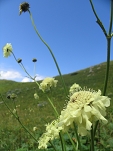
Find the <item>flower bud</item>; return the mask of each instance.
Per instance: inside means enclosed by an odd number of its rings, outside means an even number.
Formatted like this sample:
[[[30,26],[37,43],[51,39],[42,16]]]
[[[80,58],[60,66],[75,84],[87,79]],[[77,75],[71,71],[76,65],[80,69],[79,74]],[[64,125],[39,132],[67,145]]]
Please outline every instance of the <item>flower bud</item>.
[[[21,61],[23,60],[19,58],[17,61],[19,63],[23,62]]]
[[[37,62],[37,59],[35,58],[32,59],[33,62]]]

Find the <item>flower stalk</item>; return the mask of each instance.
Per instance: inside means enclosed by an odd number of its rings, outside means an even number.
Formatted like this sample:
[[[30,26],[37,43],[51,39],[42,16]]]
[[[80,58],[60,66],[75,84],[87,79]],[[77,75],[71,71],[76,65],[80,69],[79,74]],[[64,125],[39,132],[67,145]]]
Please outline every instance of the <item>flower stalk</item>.
[[[102,30],[106,38],[107,42],[107,62],[106,60],[107,64],[106,67],[106,71],[104,83],[103,91],[103,95],[107,95],[106,94],[107,87],[109,74],[110,60],[110,55],[111,43],[111,39],[113,35],[113,33],[111,33],[112,31],[112,24],[113,20],[112,22],[113,16],[113,1],[111,0],[111,4],[110,17],[109,31],[107,35],[107,33],[104,27],[97,14],[95,10],[93,5],[92,0],[89,0],[94,14],[97,19],[97,22]],[[99,121],[97,121],[95,125],[94,131],[94,135],[95,137],[97,127],[99,123]]]
[[[49,142],[53,148],[55,150],[53,151],[57,151],[53,143],[51,142],[53,141],[49,141]]]
[[[92,124],[91,135],[91,151],[94,151],[94,133],[93,126]]]
[[[78,147],[80,151],[82,151],[81,145],[80,138],[78,134],[77,128],[75,122],[73,122],[74,126],[75,133],[77,138],[78,143]]]
[[[49,46],[43,39],[39,33],[34,23],[34,21],[31,13],[29,9],[28,11],[30,15],[30,18],[33,26],[36,33],[40,39],[44,44],[44,46],[45,44],[48,49],[54,61],[59,74],[64,88],[65,93],[66,97],[68,95],[67,91],[64,80],[59,67],[55,57],[50,47]]]

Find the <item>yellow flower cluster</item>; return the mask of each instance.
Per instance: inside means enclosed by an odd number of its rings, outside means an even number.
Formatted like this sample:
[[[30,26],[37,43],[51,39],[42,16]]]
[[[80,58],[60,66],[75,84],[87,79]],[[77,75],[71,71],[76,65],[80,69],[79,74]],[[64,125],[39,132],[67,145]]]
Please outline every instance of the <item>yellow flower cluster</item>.
[[[44,92],[49,90],[53,87],[56,87],[58,80],[56,80],[53,78],[48,77],[46,78],[42,81],[42,84],[41,82],[39,87],[43,92],[44,90]]]
[[[6,57],[10,56],[13,48],[12,49],[12,45],[9,43],[7,43],[3,48],[3,56]]]
[[[40,149],[43,148],[41,149],[46,149],[47,147],[48,142],[54,139],[59,137],[59,133],[61,129],[62,128],[58,127],[58,120],[55,120],[51,123],[46,125],[46,132],[41,135],[43,136],[40,137],[38,142],[39,144],[38,148]]]

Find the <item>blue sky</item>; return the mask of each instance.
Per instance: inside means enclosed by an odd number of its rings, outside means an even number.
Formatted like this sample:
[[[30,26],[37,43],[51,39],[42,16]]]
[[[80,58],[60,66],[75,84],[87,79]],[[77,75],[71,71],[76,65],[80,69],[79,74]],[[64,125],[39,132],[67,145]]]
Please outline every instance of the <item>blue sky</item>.
[[[57,60],[59,66],[61,70],[62,74],[65,74],[83,69],[106,61],[106,43],[106,39],[102,31],[96,22],[96,19],[93,13],[90,5],[89,0],[34,0],[29,0],[27,1],[30,5],[30,10],[32,14],[35,24],[40,34],[44,40],[48,43],[54,54]],[[4,59],[2,50],[3,46],[7,43],[12,43],[13,51],[17,59],[22,57],[22,61],[26,69],[32,77],[34,74],[34,65],[32,61],[33,58],[37,58],[36,69],[37,79],[42,79],[42,78],[50,76],[50,77],[58,75],[58,72],[55,66],[55,64],[47,48],[40,40],[36,34],[31,23],[30,17],[28,12],[22,13],[19,17],[19,5],[24,1],[18,0],[0,0],[0,49],[1,47],[0,56],[0,67],[1,79],[8,79],[16,81],[30,81],[26,78],[26,74],[20,67],[16,62],[13,56],[8,57]],[[95,8],[107,31],[109,27],[110,9],[110,0],[93,0]],[[111,46],[111,60],[113,60],[113,56],[112,45]]]

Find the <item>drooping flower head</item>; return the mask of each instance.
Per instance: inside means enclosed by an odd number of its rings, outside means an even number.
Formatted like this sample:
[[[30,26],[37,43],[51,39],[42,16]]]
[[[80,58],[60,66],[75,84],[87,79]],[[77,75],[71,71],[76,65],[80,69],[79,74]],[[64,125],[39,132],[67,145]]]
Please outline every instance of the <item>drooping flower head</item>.
[[[73,121],[78,127],[78,133],[82,135],[83,136],[87,135],[88,130],[91,130],[91,126],[94,125],[92,124],[99,120],[103,122],[105,125],[107,122],[106,118],[105,120],[106,111],[106,107],[110,106],[110,98],[109,98],[106,96],[101,96],[101,92],[99,89],[97,92],[93,90],[84,89],[80,89],[79,91],[74,93],[70,98],[70,100],[67,105],[66,107],[61,113],[59,120],[59,127],[63,127],[62,128],[63,131],[67,131],[70,127],[73,127]]]
[[[49,141],[55,139],[59,137],[59,133],[61,129],[62,128],[58,127],[58,119],[51,122],[51,123],[46,125],[46,132],[41,135],[43,136],[40,137],[38,142],[39,144],[38,148],[41,149],[46,149]]]
[[[42,84],[41,82],[39,88],[44,91],[44,92],[49,90],[53,87],[56,87],[58,80],[56,80],[53,78],[48,77],[46,78],[42,81]]]
[[[10,56],[13,48],[12,47],[11,43],[7,43],[3,48],[3,56],[6,57]]]
[[[28,11],[30,7],[28,3],[26,2],[22,3],[21,3],[19,7],[19,14],[20,16],[22,12],[24,12]]]

